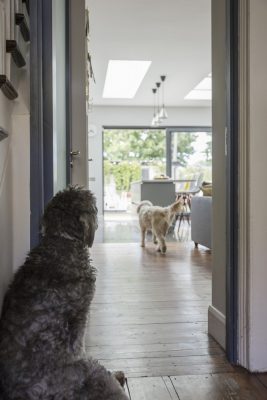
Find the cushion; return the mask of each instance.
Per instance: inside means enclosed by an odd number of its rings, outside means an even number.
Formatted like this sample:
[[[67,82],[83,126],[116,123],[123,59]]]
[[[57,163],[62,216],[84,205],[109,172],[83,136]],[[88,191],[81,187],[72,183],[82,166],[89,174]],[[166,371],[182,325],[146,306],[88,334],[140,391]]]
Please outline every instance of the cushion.
[[[200,188],[202,191],[203,192],[203,196],[212,196],[212,183],[207,182],[203,182],[201,187]]]

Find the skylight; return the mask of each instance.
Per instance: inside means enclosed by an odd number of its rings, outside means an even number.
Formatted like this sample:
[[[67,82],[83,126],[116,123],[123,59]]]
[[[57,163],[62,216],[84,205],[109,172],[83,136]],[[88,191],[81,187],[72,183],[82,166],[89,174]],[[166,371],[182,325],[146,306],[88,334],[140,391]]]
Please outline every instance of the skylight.
[[[209,74],[209,75],[196,85],[194,89],[189,92],[185,97],[186,100],[211,100],[212,98],[212,81],[211,74]]]
[[[118,60],[109,60],[103,93],[103,98],[124,98],[129,99],[134,98],[140,85],[146,74],[151,64],[151,61]]]

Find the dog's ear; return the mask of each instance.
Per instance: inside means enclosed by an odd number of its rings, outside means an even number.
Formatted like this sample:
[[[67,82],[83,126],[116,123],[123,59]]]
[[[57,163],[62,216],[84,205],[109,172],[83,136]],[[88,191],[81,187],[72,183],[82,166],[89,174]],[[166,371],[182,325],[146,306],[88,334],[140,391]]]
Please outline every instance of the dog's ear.
[[[89,213],[84,213],[80,215],[79,219],[82,225],[83,229],[84,242],[90,247],[92,247],[94,241],[95,233],[96,230],[98,226],[97,223],[97,221],[94,215],[90,215]]]
[[[183,203],[183,199],[182,197],[180,198],[174,203],[170,206],[171,210],[171,212],[178,212],[182,209]]]
[[[176,203],[177,204],[184,204],[184,198],[181,194],[179,198],[177,198]]]

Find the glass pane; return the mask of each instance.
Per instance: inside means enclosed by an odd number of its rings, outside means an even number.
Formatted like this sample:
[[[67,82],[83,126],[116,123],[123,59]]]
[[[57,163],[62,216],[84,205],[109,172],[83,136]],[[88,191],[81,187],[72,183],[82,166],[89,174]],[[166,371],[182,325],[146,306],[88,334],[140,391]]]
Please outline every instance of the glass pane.
[[[131,204],[131,183],[136,181],[153,179],[165,174],[166,168],[166,137],[165,130],[113,130],[104,130],[104,210],[127,211]]]
[[[176,183],[176,192],[189,191],[202,183],[202,181],[211,182],[212,178],[212,132],[172,132],[171,153],[172,179],[181,181]]]

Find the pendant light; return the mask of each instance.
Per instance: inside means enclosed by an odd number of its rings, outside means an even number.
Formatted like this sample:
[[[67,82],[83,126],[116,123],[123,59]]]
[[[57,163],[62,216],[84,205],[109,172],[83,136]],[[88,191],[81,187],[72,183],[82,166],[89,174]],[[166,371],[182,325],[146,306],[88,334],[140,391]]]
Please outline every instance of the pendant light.
[[[162,85],[161,84],[162,88],[162,105],[160,113],[160,116],[161,120],[167,119],[168,117],[168,116],[165,106],[164,92],[164,88],[166,77],[166,75],[162,75],[160,76]]]
[[[160,126],[160,125],[162,121],[167,119],[168,118],[168,114],[166,110],[165,103],[165,95],[164,88],[166,79],[166,75],[161,75],[160,77],[160,81],[159,81],[155,83],[156,87],[152,89],[154,104],[153,112],[153,116],[151,124],[153,126]]]

